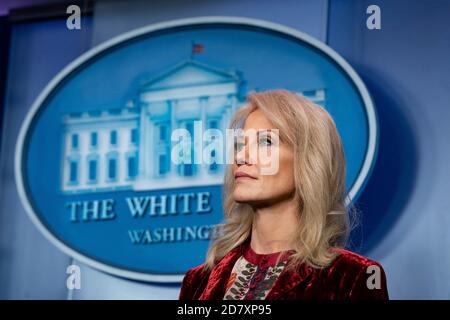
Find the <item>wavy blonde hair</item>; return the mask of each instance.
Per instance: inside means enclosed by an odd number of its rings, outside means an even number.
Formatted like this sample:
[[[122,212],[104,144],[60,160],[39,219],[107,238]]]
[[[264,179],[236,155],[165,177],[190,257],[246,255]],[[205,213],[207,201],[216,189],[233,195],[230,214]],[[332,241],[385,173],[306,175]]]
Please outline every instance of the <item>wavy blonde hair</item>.
[[[346,193],[345,184],[346,166],[342,143],[333,119],[324,108],[293,92],[281,89],[263,92],[252,92],[247,97],[247,103],[236,111],[231,121],[231,128],[242,128],[248,115],[257,108],[261,110],[274,126],[279,129],[280,139],[293,149],[294,153],[295,200],[298,204],[299,223],[293,240],[295,253],[289,257],[288,268],[297,268],[304,263],[314,268],[321,268],[329,265],[338,254],[337,250],[329,250],[334,247],[345,247],[348,238],[350,227],[349,210],[345,204]],[[227,167],[224,179],[223,198],[224,222],[217,225],[212,229],[210,245],[206,257],[205,268],[210,270],[230,251],[247,240],[251,234],[253,220],[255,213],[249,204],[235,202],[232,195],[234,184],[232,164]]]

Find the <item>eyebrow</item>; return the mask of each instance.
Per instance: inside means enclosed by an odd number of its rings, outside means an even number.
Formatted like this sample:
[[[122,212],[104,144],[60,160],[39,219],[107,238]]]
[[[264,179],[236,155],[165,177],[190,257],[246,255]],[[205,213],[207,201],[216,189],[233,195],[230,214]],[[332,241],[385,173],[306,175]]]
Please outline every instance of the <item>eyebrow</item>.
[[[255,130],[257,131],[257,138],[261,137],[260,136],[260,133],[269,133],[269,134],[275,131],[272,131],[277,129],[269,128],[271,129],[259,129]],[[244,133],[244,137],[247,138],[247,137]],[[235,140],[235,144],[237,143]]]
[[[271,133],[275,132],[271,130],[275,130],[273,129],[258,129],[257,131],[257,135],[258,139],[260,137],[260,133],[267,134],[269,136],[271,136]]]

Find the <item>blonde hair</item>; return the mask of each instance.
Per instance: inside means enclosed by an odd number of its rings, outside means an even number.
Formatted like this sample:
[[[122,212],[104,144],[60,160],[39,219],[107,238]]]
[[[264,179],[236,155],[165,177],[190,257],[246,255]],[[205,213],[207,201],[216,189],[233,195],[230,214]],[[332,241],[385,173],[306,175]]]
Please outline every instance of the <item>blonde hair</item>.
[[[230,127],[235,128],[242,127],[248,115],[257,108],[261,110],[274,126],[279,129],[280,140],[286,142],[294,151],[295,200],[300,208],[297,231],[293,240],[295,253],[289,257],[288,268],[297,268],[304,263],[314,268],[321,268],[329,265],[337,255],[337,250],[329,250],[334,247],[344,247],[347,241],[350,229],[349,210],[345,204],[346,193],[345,184],[346,166],[342,143],[333,119],[324,108],[293,92],[281,89],[263,92],[251,92],[247,97],[247,103],[234,114]],[[232,195],[234,184],[232,169],[233,165],[228,165],[224,178],[223,197],[224,222],[215,226],[211,234],[212,239],[206,256],[205,269],[211,269],[230,251],[247,240],[251,234],[254,213],[249,204],[235,202]]]

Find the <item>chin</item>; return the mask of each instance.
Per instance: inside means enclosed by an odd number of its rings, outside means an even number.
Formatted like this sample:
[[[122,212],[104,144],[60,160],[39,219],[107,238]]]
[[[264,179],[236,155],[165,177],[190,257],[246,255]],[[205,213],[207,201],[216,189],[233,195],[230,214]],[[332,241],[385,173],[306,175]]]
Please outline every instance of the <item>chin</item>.
[[[235,202],[242,203],[252,202],[252,200],[255,200],[251,196],[240,193],[238,194],[233,194],[233,198]]]
[[[253,194],[250,192],[246,193],[242,192],[235,192],[233,195],[233,197],[234,201],[240,203],[255,204],[260,202],[262,200],[257,195]]]
[[[241,203],[245,203],[249,201],[249,199],[245,197],[239,196],[238,197],[234,196],[233,198],[235,202]]]

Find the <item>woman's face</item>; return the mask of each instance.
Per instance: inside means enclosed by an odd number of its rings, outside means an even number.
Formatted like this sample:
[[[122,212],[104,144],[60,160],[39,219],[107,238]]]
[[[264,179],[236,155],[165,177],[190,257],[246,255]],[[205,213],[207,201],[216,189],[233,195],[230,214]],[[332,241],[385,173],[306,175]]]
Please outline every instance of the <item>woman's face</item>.
[[[234,186],[233,195],[235,202],[247,203],[253,206],[270,206],[280,201],[290,198],[293,194],[295,190],[294,175],[294,154],[292,148],[288,146],[276,137],[274,132],[269,132],[268,129],[276,129],[260,109],[256,109],[247,116],[243,130],[245,134],[245,141],[236,144],[235,159],[233,166]],[[262,167],[267,167],[266,162],[267,158],[261,157],[260,152],[272,155],[278,153],[277,158],[272,160],[278,161],[278,169],[269,174]],[[256,137],[252,139],[248,137],[251,133],[256,133]]]

